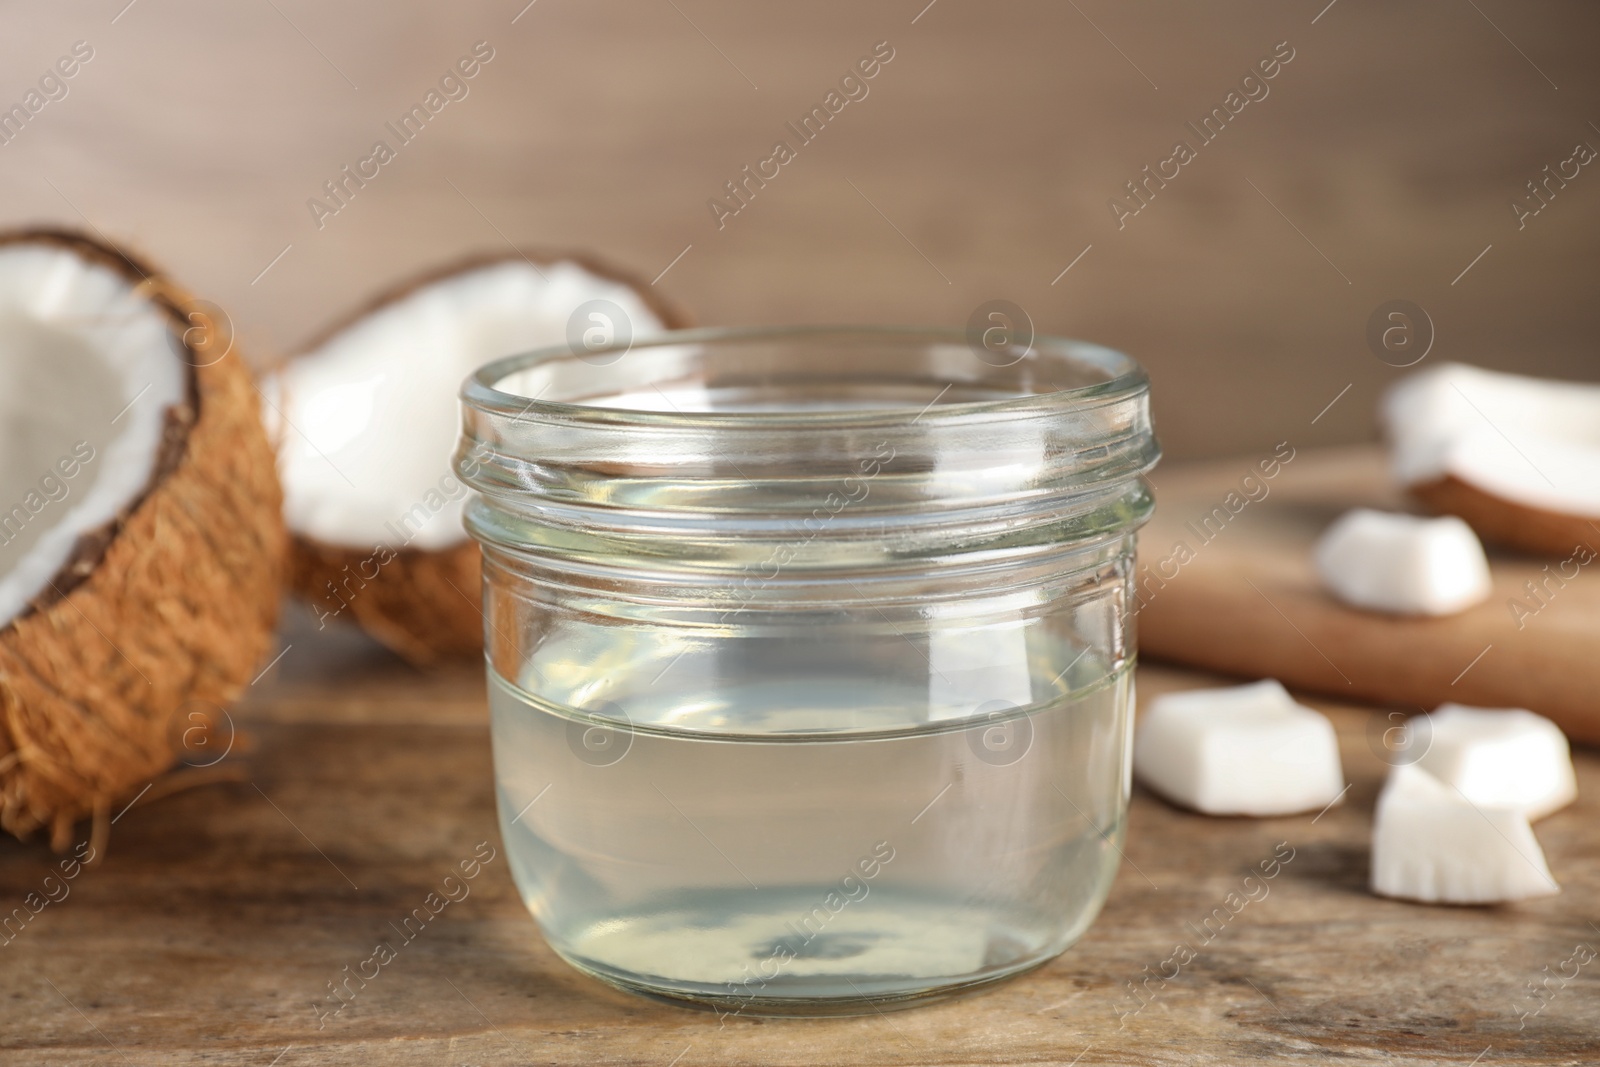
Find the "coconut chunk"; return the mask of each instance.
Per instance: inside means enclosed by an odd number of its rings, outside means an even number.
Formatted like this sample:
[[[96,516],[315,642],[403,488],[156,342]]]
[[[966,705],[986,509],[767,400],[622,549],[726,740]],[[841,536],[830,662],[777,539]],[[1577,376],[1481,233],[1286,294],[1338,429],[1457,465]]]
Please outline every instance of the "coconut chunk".
[[[1337,800],[1345,788],[1335,732],[1326,716],[1296,703],[1278,681],[1266,680],[1249,685],[1165,694],[1153,700],[1141,717],[1134,747],[1134,772],[1144,785],[1174,803],[1209,814],[1271,816],[1321,809]]]
[[[1567,738],[1553,722],[1526,709],[1486,709],[1446,703],[1414,724],[1418,736],[1428,738],[1428,748],[1416,764],[1459,792],[1470,802],[1485,808],[1507,808],[1522,812],[1529,820],[1537,820],[1573,802],[1578,792]]]
[[[1491,590],[1490,569],[1481,543],[1466,522],[1453,516],[1432,519],[1360,508],[1344,513],[1320,538],[1314,550],[1315,565],[1326,588],[1339,599],[1358,608],[1394,614],[1440,616],[1458,612],[1487,599]]]
[[[1482,904],[1545,896],[1560,892],[1526,816],[1517,809],[1477,806],[1461,793],[1416,764],[1395,766],[1378,801],[1371,859],[1371,888],[1376,894],[1431,903]]]
[[[1594,535],[1590,522],[1600,518],[1600,385],[1546,380],[1446,362],[1406,377],[1388,390],[1379,411],[1393,449],[1393,468],[1397,480],[1431,508],[1464,517],[1484,538],[1540,552],[1570,552],[1576,544]]]

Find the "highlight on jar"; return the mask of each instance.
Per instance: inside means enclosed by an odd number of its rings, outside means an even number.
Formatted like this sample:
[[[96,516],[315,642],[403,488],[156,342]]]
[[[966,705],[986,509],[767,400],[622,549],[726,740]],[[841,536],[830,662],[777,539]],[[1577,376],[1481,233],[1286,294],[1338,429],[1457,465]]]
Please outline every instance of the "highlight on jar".
[[[466,380],[458,467],[476,492],[465,521],[483,549],[485,636],[500,826],[517,888],[548,943],[577,969],[629,991],[731,1014],[853,1014],[906,1006],[982,987],[1039,966],[1069,948],[1095,920],[1118,872],[1131,781],[1133,544],[1153,505],[1142,475],[1158,461],[1144,372],[1127,356],[1090,344],[1041,338],[984,346],[957,332],[903,328],[686,330],[596,351],[563,346],[492,362]]]

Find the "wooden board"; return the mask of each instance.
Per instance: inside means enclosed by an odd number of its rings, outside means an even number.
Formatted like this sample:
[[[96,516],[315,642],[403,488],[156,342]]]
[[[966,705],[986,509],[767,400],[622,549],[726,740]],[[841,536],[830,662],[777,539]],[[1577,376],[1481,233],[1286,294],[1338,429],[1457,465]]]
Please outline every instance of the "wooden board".
[[[1178,811],[1136,789],[1124,863],[1106,908],[1084,940],[1050,965],[978,996],[906,1012],[822,1021],[727,1019],[628,997],[575,973],[542,944],[499,856],[336,1017],[318,1021],[328,984],[362,961],[479,841],[497,848],[483,682],[477,670],[420,676],[364,642],[296,622],[281,660],[235,712],[233,746],[214,769],[237,779],[139,803],[118,814],[102,863],[83,871],[0,949],[0,1065],[453,1065],[606,1063],[644,1065],[995,1064],[1237,1065],[1339,1059],[1352,1065],[1575,1063],[1590,1060],[1600,1026],[1599,963],[1551,986],[1539,1015],[1528,985],[1562,973],[1577,944],[1600,945],[1593,912],[1600,874],[1600,757],[1579,753],[1580,802],[1537,826],[1563,894],[1507,908],[1432,908],[1372,898],[1365,890],[1371,811],[1386,766],[1367,741],[1368,709],[1322,704],[1337,725],[1351,788],[1343,803],[1319,818],[1214,819]],[[1280,843],[1294,853],[1264,898],[1246,907],[1138,1012],[1128,987],[1149,977]],[[40,844],[0,840],[0,901],[8,911],[42,888],[58,861]],[[1148,665],[1139,673],[1140,696],[1216,680]]]
[[[1262,478],[1262,456],[1156,472],[1157,514],[1141,535],[1139,639],[1143,655],[1248,677],[1276,677],[1288,684],[1414,712],[1448,701],[1489,707],[1524,706],[1554,719],[1573,737],[1600,743],[1600,569],[1564,557],[1544,558],[1491,552],[1494,592],[1484,604],[1443,619],[1399,618],[1360,611],[1340,604],[1322,590],[1311,563],[1312,544],[1334,519],[1352,506],[1405,510],[1403,495],[1389,484],[1382,450],[1366,447],[1318,452],[1301,450],[1270,479]],[[1526,588],[1530,581],[1538,586],[1538,600]]]

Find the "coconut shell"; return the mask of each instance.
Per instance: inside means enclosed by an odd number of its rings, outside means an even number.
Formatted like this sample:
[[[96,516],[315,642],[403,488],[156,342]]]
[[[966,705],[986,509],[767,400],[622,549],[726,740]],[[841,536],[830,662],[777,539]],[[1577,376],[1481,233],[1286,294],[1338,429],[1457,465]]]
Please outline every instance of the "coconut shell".
[[[290,587],[310,602],[320,629],[340,619],[354,622],[386,646],[419,667],[477,655],[482,651],[481,562],[477,542],[469,540],[439,551],[373,549],[363,552],[295,536],[290,559]]]
[[[0,236],[0,244],[27,241],[62,247],[122,274],[170,318],[190,369],[191,400],[168,413],[167,441],[149,485],[107,528],[85,537],[48,595],[0,630],[0,827],[19,838],[47,826],[58,849],[68,845],[73,823],[137,793],[174,765],[181,745],[177,725],[196,709],[209,717],[237,698],[258,669],[273,640],[286,543],[274,456],[261,422],[252,376],[235,349],[218,359],[204,332],[192,329],[199,306],[142,263],[83,236],[55,231],[31,231]]]
[[[437,551],[329,545],[291,532],[289,578],[291,590],[310,604],[322,627],[342,618],[353,622],[417,667],[481,656],[485,623],[482,610],[480,553],[477,543],[469,539]],[[531,251],[472,255],[395,284],[318,334],[300,353],[311,352],[354,323],[428,285],[472,270],[520,260],[543,265],[572,261],[594,275],[628,286],[657,315],[665,329],[683,329],[693,324],[690,316],[636,275],[581,252]]]
[[[1600,545],[1600,520],[1538,508],[1497,497],[1453,475],[1447,475],[1440,479],[1410,487],[1412,494],[1425,506],[1436,513],[1455,515],[1467,522],[1484,541],[1540,555],[1567,556],[1580,544]]]

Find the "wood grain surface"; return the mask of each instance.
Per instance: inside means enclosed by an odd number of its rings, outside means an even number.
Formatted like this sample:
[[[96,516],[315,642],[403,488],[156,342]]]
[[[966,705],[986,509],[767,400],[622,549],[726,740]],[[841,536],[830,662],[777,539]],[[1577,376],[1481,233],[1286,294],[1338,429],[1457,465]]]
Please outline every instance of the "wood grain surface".
[[[482,841],[498,851],[483,684],[477,671],[422,676],[360,639],[313,628],[299,616],[286,631],[284,656],[194,762],[228,752],[210,771],[236,777],[121,811],[99,864],[81,871],[0,950],[0,1065],[45,1065],[620,1064],[638,1065],[1041,1064],[1226,1065],[1326,1061],[1367,1065],[1592,1063],[1600,1019],[1600,966],[1564,967],[1578,945],[1600,946],[1594,904],[1600,883],[1600,758],[1578,754],[1580,802],[1536,827],[1563,894],[1510,907],[1435,908],[1373,898],[1366,890],[1371,813],[1386,765],[1368,739],[1374,711],[1317,702],[1336,722],[1351,790],[1321,817],[1215,819],[1179,811],[1136,789],[1124,862],[1104,913],[1080,943],[1049,965],[980,995],[910,1011],[820,1022],[717,1017],[625,996],[576,973],[543,945],[498,854],[472,883],[471,893],[417,934],[339,1016],[323,1020],[329,984],[356,965]],[[1266,897],[1248,905],[1171,981],[1150,980],[1141,1005],[1128,986],[1145,983],[1261,861],[1293,850]],[[0,840],[0,900],[8,911],[42,889],[60,861],[41,846]],[[1141,697],[1217,679],[1145,665],[1138,676]]]
[[[1384,453],[1376,448],[1299,452],[1270,479],[1263,477],[1258,458],[1217,461],[1158,476],[1158,512],[1141,536],[1139,627],[1144,655],[1250,677],[1276,677],[1290,685],[1385,704],[1410,714],[1449,701],[1488,707],[1526,707],[1552,718],[1573,738],[1600,743],[1600,580],[1593,563],[1600,537],[1591,537],[1588,554],[1569,551],[1549,558],[1491,551],[1492,594],[1484,603],[1444,619],[1392,617],[1347,607],[1324,592],[1311,563],[1313,543],[1332,521],[1350,507],[1416,510],[1388,480]]]

